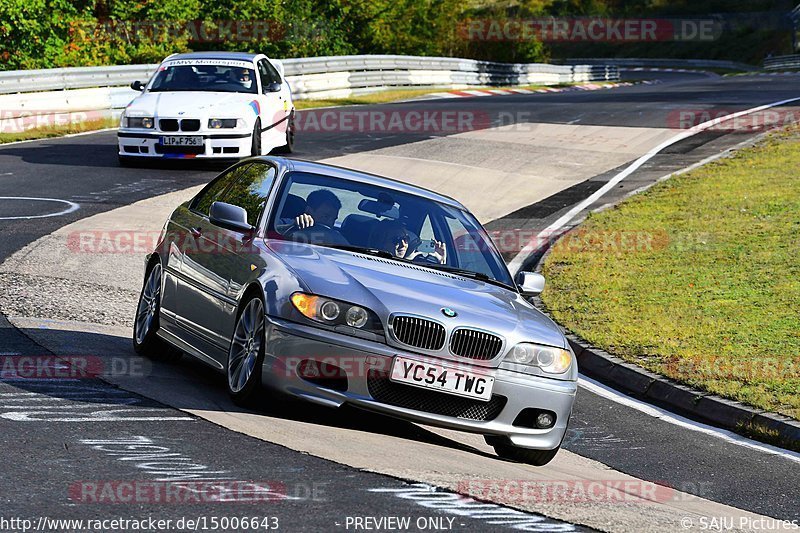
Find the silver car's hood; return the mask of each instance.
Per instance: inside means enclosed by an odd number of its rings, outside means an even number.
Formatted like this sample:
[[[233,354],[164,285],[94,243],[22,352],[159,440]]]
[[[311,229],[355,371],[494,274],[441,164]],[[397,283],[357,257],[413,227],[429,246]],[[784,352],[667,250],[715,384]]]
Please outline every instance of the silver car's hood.
[[[566,341],[559,327],[536,309],[517,293],[499,286],[446,273],[415,265],[318,246],[270,240],[269,245],[298,277],[301,284],[313,293],[368,306],[385,321],[391,313],[407,313],[427,317],[445,324],[449,329],[456,326],[469,326],[494,332],[505,338],[507,350],[517,342],[529,341],[565,348]],[[443,307],[448,307],[459,313],[453,318],[446,318],[441,311]]]

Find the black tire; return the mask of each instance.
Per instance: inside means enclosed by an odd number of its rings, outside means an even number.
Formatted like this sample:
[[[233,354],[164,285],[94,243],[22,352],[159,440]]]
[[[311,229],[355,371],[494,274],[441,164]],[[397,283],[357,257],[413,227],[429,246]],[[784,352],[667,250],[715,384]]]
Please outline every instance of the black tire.
[[[294,112],[293,110],[288,120],[286,134],[286,144],[282,146],[275,148],[272,152],[279,154],[290,154],[294,152],[295,133]]]
[[[261,150],[261,126],[260,119],[257,119],[254,127],[251,144],[251,156],[258,156],[262,155]]]
[[[133,347],[136,353],[155,360],[170,362],[177,361],[182,356],[182,352],[170,345],[158,336],[162,283],[161,279],[163,271],[160,261],[156,261],[148,268],[137,306],[137,312],[134,318],[133,339]]]
[[[508,442],[500,442],[493,444],[496,454],[504,459],[536,466],[543,466],[549,463],[556,455],[560,449],[560,447],[550,450],[538,450],[522,448],[513,445]]]
[[[260,295],[255,295],[243,301],[237,314],[236,325],[229,352],[225,370],[226,374],[226,383],[229,394],[235,404],[248,407],[255,405],[262,394],[261,382],[266,340],[265,334],[266,326],[265,310],[264,302]]]

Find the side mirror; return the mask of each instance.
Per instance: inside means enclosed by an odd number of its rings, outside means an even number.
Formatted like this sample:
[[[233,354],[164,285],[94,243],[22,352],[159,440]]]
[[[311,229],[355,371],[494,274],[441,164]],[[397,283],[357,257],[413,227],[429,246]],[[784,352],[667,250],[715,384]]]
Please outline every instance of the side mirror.
[[[265,88],[265,93],[269,93],[280,92],[282,88],[282,84],[280,83],[269,83]]]
[[[254,228],[247,222],[247,211],[243,208],[222,202],[213,202],[210,209],[209,219],[211,223],[217,226],[243,233],[251,232]]]
[[[516,281],[520,292],[523,296],[537,296],[544,290],[545,284],[545,279],[541,274],[530,272],[518,272]]]
[[[132,82],[130,86],[133,90],[137,91],[141,91],[145,88],[145,84],[144,84],[140,81],[136,81]]]

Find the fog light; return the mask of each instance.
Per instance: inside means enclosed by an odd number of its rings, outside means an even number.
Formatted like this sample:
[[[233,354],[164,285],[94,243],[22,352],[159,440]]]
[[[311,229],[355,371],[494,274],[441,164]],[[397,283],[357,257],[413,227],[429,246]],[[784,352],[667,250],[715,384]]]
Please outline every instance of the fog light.
[[[555,421],[555,420],[551,413],[543,412],[536,417],[536,424],[538,428],[544,429],[552,427]]]

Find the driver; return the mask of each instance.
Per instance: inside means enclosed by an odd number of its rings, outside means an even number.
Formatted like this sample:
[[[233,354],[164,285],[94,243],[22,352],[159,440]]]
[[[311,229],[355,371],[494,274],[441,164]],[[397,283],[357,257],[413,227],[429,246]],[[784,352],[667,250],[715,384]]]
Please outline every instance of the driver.
[[[328,228],[333,229],[342,205],[338,197],[332,191],[325,189],[319,189],[310,193],[306,200],[306,207],[305,212],[296,217],[295,224],[299,229],[304,229],[315,225],[320,224]]]
[[[252,81],[249,69],[241,69],[239,73],[239,83],[245,88],[249,90],[252,85]]]
[[[326,189],[319,189],[312,192],[307,196],[305,212],[296,217],[293,221],[293,228],[288,235],[294,240],[316,244],[343,245],[350,244],[335,226],[341,206],[341,201],[334,193]]]
[[[431,241],[433,252],[426,254],[424,252],[416,251],[409,252],[409,245],[411,238],[402,223],[394,220],[384,220],[376,227],[380,240],[379,248],[390,253],[396,257],[411,260],[424,261],[442,264],[446,264],[446,249],[444,243],[433,239]]]

